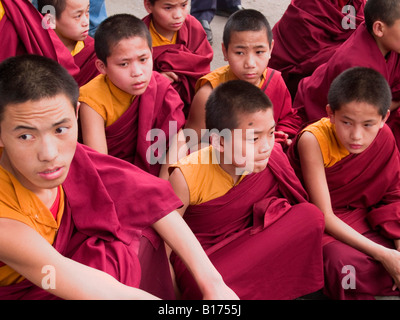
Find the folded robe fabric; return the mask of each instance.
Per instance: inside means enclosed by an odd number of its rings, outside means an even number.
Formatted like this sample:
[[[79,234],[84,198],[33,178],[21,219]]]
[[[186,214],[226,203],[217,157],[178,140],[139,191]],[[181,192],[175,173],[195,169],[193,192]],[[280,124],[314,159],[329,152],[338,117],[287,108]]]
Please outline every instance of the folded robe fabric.
[[[145,92],[141,95],[136,97],[132,104],[124,114],[115,122],[106,128],[106,134],[108,150],[109,154],[132,163],[145,171],[158,176],[161,165],[162,159],[169,146],[169,139],[181,129],[185,122],[185,118],[183,112],[183,102],[168,80],[157,72],[153,71],[153,75],[149,85]],[[151,137],[151,129],[155,133],[155,137]]]
[[[2,0],[2,4],[6,13],[0,21],[0,31],[2,44],[0,47],[0,62],[12,56],[27,54],[34,54],[44,56],[52,59],[56,61],[69,71],[72,76],[77,76],[79,72],[79,68],[75,63],[71,54],[52,29],[45,29],[42,25],[42,16],[30,2],[26,0]]]
[[[200,77],[210,72],[210,66],[213,56],[213,50],[207,39],[206,33],[197,19],[190,15],[188,15],[182,27],[178,32],[176,44],[153,47],[154,70],[160,72],[167,72],[171,71],[177,74],[179,78],[179,82],[174,82],[173,86],[180,95],[187,109],[191,104],[194,94],[195,84]],[[142,19],[149,28],[152,17],[151,14]]]
[[[247,176],[224,196],[199,205],[189,206],[184,215],[185,220],[226,282],[241,299],[291,299],[319,290],[323,285],[321,240],[324,223],[321,211],[307,201],[307,195],[301,186],[280,146],[276,144],[266,169],[259,173]],[[176,274],[177,282],[182,292],[182,299],[197,299],[201,298],[198,288],[186,268],[176,256],[172,254],[171,258]],[[295,238],[296,245],[292,245]]]
[[[95,62],[97,58],[95,51],[94,44],[94,39],[89,36],[84,40],[84,48],[77,54],[73,57],[75,64],[79,67],[80,71],[75,77],[75,79],[80,87],[87,83],[98,75],[100,74],[98,70],[95,65]]]
[[[344,71],[357,66],[371,68],[381,73],[388,82],[391,88],[393,100],[400,101],[400,55],[395,52],[390,52],[385,59],[372,35],[367,30],[365,23],[362,23],[349,39],[338,48],[333,56],[325,63],[318,67],[312,75],[302,80],[299,84],[298,90],[293,105],[305,122],[318,120],[326,116],[326,106],[328,102],[328,94],[331,84],[336,77]]]
[[[316,68],[327,61],[335,52],[342,43],[347,40],[364,19],[364,8],[366,0],[358,0],[344,1],[336,0],[326,1],[304,0],[292,0],[282,17],[273,27],[273,32],[274,46],[269,64],[270,67],[281,71],[284,79],[293,98],[294,98],[299,81],[303,78],[311,75]],[[344,5],[351,5],[355,11],[356,15],[352,15],[353,12],[342,12]]]
[[[72,162],[68,176],[63,185],[66,197],[65,210],[59,230],[53,245],[55,249],[68,258],[108,273],[124,284],[135,287],[139,287],[141,275],[141,268],[138,257],[140,240],[142,235],[142,231],[181,205],[180,201],[175,195],[168,182],[152,176],[126,162],[116,158],[100,154],[83,145],[78,144],[75,156]],[[20,283],[0,288],[0,299],[55,299],[56,297],[31,283],[26,279]]]

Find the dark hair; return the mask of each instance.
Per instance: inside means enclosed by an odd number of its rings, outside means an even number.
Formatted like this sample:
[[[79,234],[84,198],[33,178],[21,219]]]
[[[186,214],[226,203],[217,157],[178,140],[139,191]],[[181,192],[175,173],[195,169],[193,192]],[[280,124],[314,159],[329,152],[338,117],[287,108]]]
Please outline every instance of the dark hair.
[[[148,28],[142,20],[130,14],[116,14],[105,19],[99,26],[95,34],[95,49],[97,58],[107,65],[107,58],[111,55],[113,47],[122,40],[136,37],[140,37],[146,40],[151,50],[152,46],[152,39]]]
[[[269,43],[269,46],[271,46],[273,37],[272,30],[268,21],[264,15],[260,12],[256,10],[250,9],[243,9],[245,10],[240,10],[231,15],[225,25],[223,33],[223,43],[226,49],[228,48],[231,38],[232,32],[255,31],[259,31],[264,30],[266,31]]]
[[[342,73],[332,82],[328,95],[328,102],[333,112],[340,109],[345,104],[356,101],[359,102],[364,102],[376,107],[378,109],[378,113],[383,117],[385,117],[391,104],[392,98],[391,90],[387,81],[380,73],[372,69],[363,67],[355,67],[347,70]]]
[[[67,3],[67,0],[38,0],[38,6],[37,4],[38,10],[39,11],[44,15],[46,14],[42,12],[44,7],[49,5],[54,7],[55,9],[56,19],[59,19],[66,8]]]
[[[248,114],[272,108],[272,103],[265,93],[261,89],[254,85],[242,80],[231,80],[220,85],[213,90],[206,103],[206,129],[211,130],[216,129],[220,131],[227,129],[232,130],[238,127],[238,115],[245,113]]]
[[[79,86],[71,75],[59,64],[53,60],[42,56],[34,55],[23,55],[6,59],[0,65],[0,121],[2,121],[4,112],[6,107],[11,104],[15,104],[24,103],[28,101],[37,101],[46,98],[54,97],[60,94],[64,94],[70,101],[75,111],[79,96]]]
[[[396,20],[400,19],[400,0],[368,0],[365,5],[364,12],[366,26],[369,32],[372,33],[373,24],[377,21],[381,21],[390,27],[393,26]]]

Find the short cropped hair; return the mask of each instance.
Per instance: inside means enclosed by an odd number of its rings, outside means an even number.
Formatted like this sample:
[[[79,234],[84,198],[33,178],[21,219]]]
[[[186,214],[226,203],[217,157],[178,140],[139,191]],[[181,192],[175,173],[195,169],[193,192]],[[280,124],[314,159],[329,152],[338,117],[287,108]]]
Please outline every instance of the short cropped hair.
[[[59,19],[66,8],[67,4],[67,0],[38,0],[38,11],[42,13],[43,13],[43,9],[44,7],[49,5],[54,7],[55,9],[56,19]]]
[[[333,112],[337,111],[344,105],[355,101],[358,102],[364,102],[376,107],[380,115],[384,118],[388,111],[392,101],[392,96],[390,87],[383,75],[375,70],[364,67],[354,67],[345,71],[335,78],[331,85],[328,95],[328,102]]]
[[[51,98],[63,94],[68,98],[76,112],[79,95],[79,86],[67,70],[55,61],[46,57],[35,55],[22,55],[20,56],[12,57],[5,60],[0,64],[0,121],[3,121],[4,112],[6,107],[11,104],[18,104],[30,101],[38,101],[45,98]]]
[[[233,130],[238,128],[240,114],[250,114],[260,111],[264,111],[272,107],[272,102],[268,97],[261,89],[254,85],[242,80],[231,80],[233,81],[228,81],[218,86],[213,90],[206,103],[205,112],[206,110],[206,128],[209,130],[217,130],[221,131],[225,129]]]
[[[377,21],[381,21],[390,27],[393,26],[396,20],[400,19],[400,0],[368,0],[365,5],[364,12],[366,26],[369,32],[372,33],[373,24]]]
[[[267,34],[269,45],[270,46],[272,45],[273,33],[270,25],[266,17],[260,12],[256,10],[252,9],[245,9],[243,10],[239,10],[230,16],[224,28],[223,35],[223,43],[226,49],[227,49],[230,43],[232,32],[254,31],[260,31],[264,30]]]
[[[105,19],[98,27],[95,34],[95,49],[97,58],[107,65],[107,59],[112,53],[112,48],[123,39],[129,39],[135,37],[140,37],[146,40],[150,49],[152,49],[152,39],[148,28],[142,20],[130,14],[116,14]]]

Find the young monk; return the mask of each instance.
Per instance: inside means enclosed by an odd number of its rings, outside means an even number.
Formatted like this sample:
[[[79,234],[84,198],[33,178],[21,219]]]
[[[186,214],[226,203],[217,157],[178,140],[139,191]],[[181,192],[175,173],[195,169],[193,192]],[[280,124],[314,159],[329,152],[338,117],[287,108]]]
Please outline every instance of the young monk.
[[[83,143],[98,151],[126,160],[157,176],[160,169],[160,163],[149,156],[154,145],[149,134],[152,129],[157,129],[162,131],[165,135],[156,142],[168,146],[170,136],[174,135],[184,125],[183,103],[168,79],[153,70],[151,37],[148,29],[143,21],[131,15],[125,14],[119,14],[108,18],[101,23],[96,32],[95,41],[96,54],[98,58],[96,64],[101,74],[86,85],[81,87],[79,99],[81,103],[80,115]],[[172,123],[175,130],[169,130]],[[155,154],[156,158],[163,155]]]
[[[212,90],[222,83],[231,80],[238,79],[246,81],[262,89],[272,101],[274,112],[274,118],[277,126],[275,133],[278,141],[282,143],[285,148],[289,145],[301,124],[300,119],[292,108],[291,98],[280,72],[267,67],[273,47],[272,31],[266,17],[256,10],[248,9],[238,11],[229,17],[224,29],[222,50],[225,59],[230,64],[220,68],[201,78],[198,82],[195,95],[185,128],[195,129],[199,137],[201,137],[201,129],[205,129],[205,104]]]
[[[396,39],[400,38],[400,2],[396,0],[371,0],[366,3],[364,11],[365,21],[341,47],[337,49],[335,53],[329,61],[322,65],[309,77],[303,79],[300,83],[293,106],[297,109],[304,122],[318,120],[325,116],[325,107],[327,103],[327,95],[332,81],[340,74],[351,67],[360,66],[372,68],[380,72],[388,82],[391,88],[393,102],[390,108],[392,114],[388,120],[389,126],[397,137],[398,145],[400,145],[400,126],[395,124],[400,121],[400,112],[397,108],[400,102],[400,42]]]
[[[93,38],[89,36],[89,0],[38,0],[38,9],[45,17],[49,21],[54,21],[55,25],[55,32],[74,58],[75,62],[80,69],[79,73],[75,78],[81,87],[100,73],[95,66],[96,57]],[[52,6],[55,11],[55,17],[53,13],[45,13],[46,6]]]
[[[334,299],[372,299],[376,296],[399,295],[400,277],[400,164],[399,153],[392,133],[385,123],[388,118],[391,101],[391,92],[386,80],[380,73],[372,69],[361,67],[355,67],[344,72],[335,79],[329,92],[327,110],[328,116],[305,128],[289,151],[291,162],[303,180],[311,199],[325,214],[326,234],[323,239],[324,266],[325,272],[325,294]]]
[[[150,299],[155,297],[138,289],[140,278],[140,265],[137,257],[141,232],[148,226],[153,226],[167,242],[185,261],[202,288],[203,298],[228,299],[237,297],[224,283],[220,275],[212,265],[196,239],[175,209],[181,204],[168,183],[150,175],[123,160],[103,155],[77,143],[77,114],[79,89],[72,77],[57,63],[44,57],[28,55],[9,59],[0,65],[0,145],[1,149],[0,168],[0,299],[49,299],[57,297],[67,299]]]
[[[152,39],[153,52],[154,70],[159,72],[168,78],[180,95],[185,105],[185,113],[187,116],[194,94],[195,84],[200,77],[210,72],[210,66],[213,56],[213,50],[207,39],[207,36],[200,22],[189,14],[189,0],[144,0],[144,6],[149,14],[143,20],[149,28]]]
[[[307,195],[296,176],[279,144],[274,144],[274,133],[276,125],[271,102],[264,92],[252,84],[241,80],[233,80],[220,85],[212,92],[206,106],[206,119],[207,129],[211,131],[211,146],[202,149],[182,159],[170,168],[172,172],[169,181],[184,205],[178,210],[199,240],[206,252],[229,286],[243,299],[292,299],[322,289],[323,283],[321,242],[323,230],[323,215],[314,205],[307,202]],[[173,253],[171,259],[183,300],[202,297],[187,269]]]
[[[298,84],[301,79],[311,75],[316,68],[327,61],[335,52],[340,45],[349,38],[349,37],[364,20],[364,8],[366,0],[339,0],[329,1],[307,0],[292,0],[288,7],[279,21],[273,26],[274,47],[269,64],[270,67],[280,71],[293,99],[297,91]]]
[[[29,1],[23,0],[0,0],[0,32],[1,36],[0,57],[0,62],[10,57],[23,54],[35,54],[44,56],[53,59],[58,62],[69,71],[72,76],[78,76],[79,70],[71,55],[52,29],[43,27],[42,23],[43,17]]]

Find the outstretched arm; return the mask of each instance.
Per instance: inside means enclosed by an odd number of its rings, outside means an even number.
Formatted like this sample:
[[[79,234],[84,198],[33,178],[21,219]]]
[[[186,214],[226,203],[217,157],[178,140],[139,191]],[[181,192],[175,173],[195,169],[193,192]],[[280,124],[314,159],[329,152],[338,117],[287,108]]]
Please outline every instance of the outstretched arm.
[[[84,265],[63,256],[59,253],[42,237],[35,230],[21,222],[4,218],[0,218],[0,260],[22,275],[36,285],[57,296],[63,299],[119,299],[156,299],[156,297],[142,290],[124,285],[111,276],[106,273]],[[45,275],[41,272],[45,266],[51,266],[55,273],[55,280],[54,289],[41,286]]]

